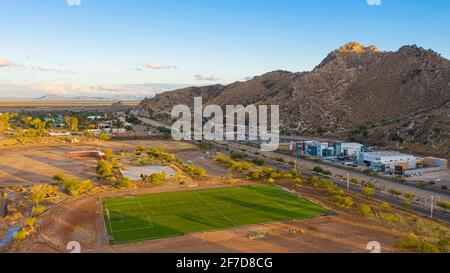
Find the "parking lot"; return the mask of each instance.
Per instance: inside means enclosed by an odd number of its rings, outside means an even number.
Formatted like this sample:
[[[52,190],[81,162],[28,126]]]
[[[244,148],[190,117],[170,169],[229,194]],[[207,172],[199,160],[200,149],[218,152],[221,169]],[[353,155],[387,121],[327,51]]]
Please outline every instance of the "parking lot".
[[[441,188],[442,186],[446,186],[450,189],[450,172],[448,171],[435,171],[437,172],[422,173],[422,176],[419,176],[405,177],[406,180],[412,182],[424,182],[428,183],[436,179],[441,180],[441,181],[436,182],[433,186],[437,188]]]

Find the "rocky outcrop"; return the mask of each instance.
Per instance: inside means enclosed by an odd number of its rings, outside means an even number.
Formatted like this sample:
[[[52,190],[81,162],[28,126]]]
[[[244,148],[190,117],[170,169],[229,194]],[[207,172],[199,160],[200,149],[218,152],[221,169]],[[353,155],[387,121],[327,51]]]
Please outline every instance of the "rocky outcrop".
[[[173,106],[180,103],[192,106],[193,96],[202,96],[205,104],[217,104],[221,106],[229,104],[279,104],[283,131],[297,134],[325,132],[336,132],[383,123],[443,105],[450,100],[450,61],[431,50],[426,50],[415,45],[405,46],[394,52],[382,52],[375,46],[364,46],[354,42],[350,42],[329,54],[319,65],[309,72],[295,73],[284,71],[273,71],[244,82],[236,82],[226,86],[220,85],[187,88],[164,93],[142,102],[138,109],[139,115],[156,118],[168,117]],[[435,122],[449,117],[444,115],[428,117]]]

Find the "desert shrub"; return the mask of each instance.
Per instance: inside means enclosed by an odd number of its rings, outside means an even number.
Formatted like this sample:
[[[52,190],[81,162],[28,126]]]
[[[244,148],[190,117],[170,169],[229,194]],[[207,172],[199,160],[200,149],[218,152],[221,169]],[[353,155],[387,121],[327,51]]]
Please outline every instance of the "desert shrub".
[[[309,180],[310,182],[311,183],[318,183],[319,182],[319,178],[316,176],[312,176],[312,178],[311,176]]]
[[[121,166],[121,165],[118,159],[114,158],[112,158],[111,161],[112,167],[118,169],[116,168],[120,168]]]
[[[391,213],[390,213],[386,215],[385,215],[384,219],[386,219],[384,220],[390,223],[396,222],[398,220],[397,216]]]
[[[31,187],[30,190],[29,200],[35,204],[37,204],[40,202],[57,194],[58,190],[58,188],[54,186],[46,184],[38,184]]]
[[[100,178],[108,178],[112,176],[113,176],[113,165],[109,162],[105,160],[100,160],[98,163],[97,168],[97,172]]]
[[[296,164],[296,162],[294,161],[289,161],[288,164],[292,166],[295,166]]]
[[[271,184],[275,183],[275,180],[272,178],[268,178],[267,181],[267,183]]]
[[[323,172],[323,168],[319,166],[315,166],[313,169],[314,172],[321,173]]]
[[[410,206],[410,202],[406,200],[405,200],[400,204],[405,207],[409,207]]]
[[[410,200],[414,199],[415,195],[414,195],[410,193],[405,192],[404,194],[403,192],[403,196],[408,199]]]
[[[324,170],[322,173],[325,175],[332,175],[332,172],[328,170]]]
[[[65,174],[61,173],[57,174],[56,174],[51,178],[54,180],[58,182],[62,182],[66,180],[67,180],[67,176]]]
[[[364,187],[362,190],[364,194],[368,197],[373,195],[376,194],[376,190],[374,188],[370,187]]]
[[[165,152],[160,148],[158,149],[149,149],[147,152],[147,154],[151,157],[155,158],[162,161],[169,162],[174,162],[176,159],[175,155]]]
[[[440,202],[438,202],[437,205],[445,209],[450,209],[450,202],[444,201]]]
[[[419,238],[416,235],[412,234],[408,234],[408,235],[398,240],[397,241],[395,245],[397,248],[404,249],[418,249],[420,242]]]
[[[249,170],[251,166],[250,163],[246,162],[231,161],[231,168],[240,171],[245,171]]]
[[[278,157],[274,159],[276,160],[275,161],[283,163],[286,161],[281,157]]]
[[[253,162],[255,165],[262,166],[265,164],[265,161],[261,159],[257,159],[253,160]]]
[[[112,182],[112,186],[115,188],[119,189],[124,188],[128,188],[132,187],[133,184],[132,183],[128,178],[124,177],[121,178],[116,180]]]
[[[431,244],[423,242],[422,242],[419,247],[419,251],[422,253],[439,253],[439,249],[435,246]]]
[[[188,173],[197,177],[202,177],[206,175],[206,170],[202,168],[198,167],[193,164],[189,164],[189,165],[184,166],[183,170]]]
[[[410,234],[400,239],[396,242],[396,247],[400,249],[405,250],[415,251],[423,253],[437,253],[440,251],[437,247],[430,244],[422,241],[417,236],[413,234]]]
[[[102,132],[98,135],[98,139],[102,141],[109,141],[111,139],[111,135],[110,137],[106,132]]]
[[[261,179],[261,173],[257,171],[252,171],[248,173],[247,178],[247,179],[252,180],[257,180]]]
[[[146,147],[141,145],[136,147],[134,152],[135,152],[136,155],[139,155],[143,153],[144,151],[145,153]]]
[[[198,167],[194,169],[193,174],[198,177],[202,177],[206,175],[206,170],[203,168]]]
[[[363,216],[367,217],[371,215],[372,211],[370,206],[365,204],[361,204],[358,208],[359,213]]]
[[[244,154],[237,152],[232,152],[230,155],[231,158],[234,159],[242,159],[246,156]]]
[[[296,168],[292,168],[290,171],[290,172],[293,176],[293,177],[297,178],[301,178],[301,174]]]
[[[21,230],[19,231],[15,233],[14,232],[13,239],[17,241],[22,241],[26,239],[28,237],[29,233],[30,232],[23,230]]]
[[[297,186],[302,184],[303,182],[301,178],[295,178],[293,181],[294,184],[297,185]]]
[[[103,150],[102,148],[102,151],[105,155],[106,159],[110,160],[114,157],[114,153],[112,149],[108,148],[104,148]]]
[[[271,177],[271,175],[275,172],[274,169],[273,169],[269,167],[265,167],[263,168],[262,168],[261,172],[263,177],[267,178]]]
[[[38,205],[34,207],[33,212],[35,214],[41,214],[45,211],[46,207],[42,205]]]
[[[343,208],[349,208],[353,206],[354,204],[354,202],[352,198],[347,196],[338,195],[334,195],[333,197],[332,195],[331,201],[335,204]]]
[[[180,159],[177,158],[175,161],[176,163],[180,165],[184,165],[184,161]]]
[[[389,203],[385,202],[384,201],[381,205],[381,208],[385,211],[387,211],[391,209],[391,205]]]
[[[162,183],[167,181],[168,180],[168,176],[167,173],[163,172],[164,173],[155,173],[148,176],[144,176],[143,178],[143,182],[144,181],[151,184],[158,185]]]
[[[34,229],[35,224],[37,219],[33,217],[29,218],[28,217],[25,221],[25,223],[30,229]]]
[[[362,181],[358,178],[354,177],[351,179],[351,183],[358,184],[362,183],[360,182]]]
[[[319,186],[319,178],[316,176],[312,176],[309,181],[310,182],[312,186],[317,187]]]
[[[70,195],[74,196],[78,196],[82,194],[86,193],[92,190],[94,186],[93,187],[93,183],[89,180],[84,180],[82,181],[78,179],[74,178],[73,179],[69,179],[63,182],[62,186]]]
[[[387,191],[391,194],[400,196],[401,194],[402,196],[402,192],[394,189],[390,189]]]

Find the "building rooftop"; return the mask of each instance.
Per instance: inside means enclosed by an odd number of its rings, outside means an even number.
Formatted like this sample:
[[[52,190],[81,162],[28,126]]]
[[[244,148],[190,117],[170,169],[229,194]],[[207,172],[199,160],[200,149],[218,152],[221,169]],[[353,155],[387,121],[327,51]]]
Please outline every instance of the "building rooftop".
[[[411,155],[403,153],[396,151],[378,151],[374,152],[365,152],[362,154],[377,156],[410,156],[414,156],[412,155]]]

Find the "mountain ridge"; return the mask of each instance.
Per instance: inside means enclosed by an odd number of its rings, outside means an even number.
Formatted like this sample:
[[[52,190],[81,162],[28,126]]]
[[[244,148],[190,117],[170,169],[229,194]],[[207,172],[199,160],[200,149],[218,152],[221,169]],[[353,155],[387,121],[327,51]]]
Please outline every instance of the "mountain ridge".
[[[222,107],[228,104],[279,104],[280,108],[281,129],[283,133],[302,134],[319,134],[350,130],[361,127],[368,127],[420,110],[443,104],[450,99],[450,61],[442,57],[438,53],[413,45],[402,46],[398,51],[381,51],[375,46],[365,46],[352,42],[330,52],[313,70],[305,72],[272,71],[243,82],[237,82],[227,85],[220,85],[185,88],[160,94],[154,98],[142,101],[138,109],[139,115],[151,117],[154,112],[158,118],[168,117],[173,106],[180,103],[192,106],[193,96],[202,96],[204,105],[216,104]],[[441,113],[430,118],[443,120],[449,118]],[[439,129],[446,130],[445,122],[436,122],[437,126],[445,126]],[[438,135],[433,135],[437,143],[443,143]],[[413,142],[414,138],[408,137],[408,141]],[[433,139],[426,140],[432,145]]]

